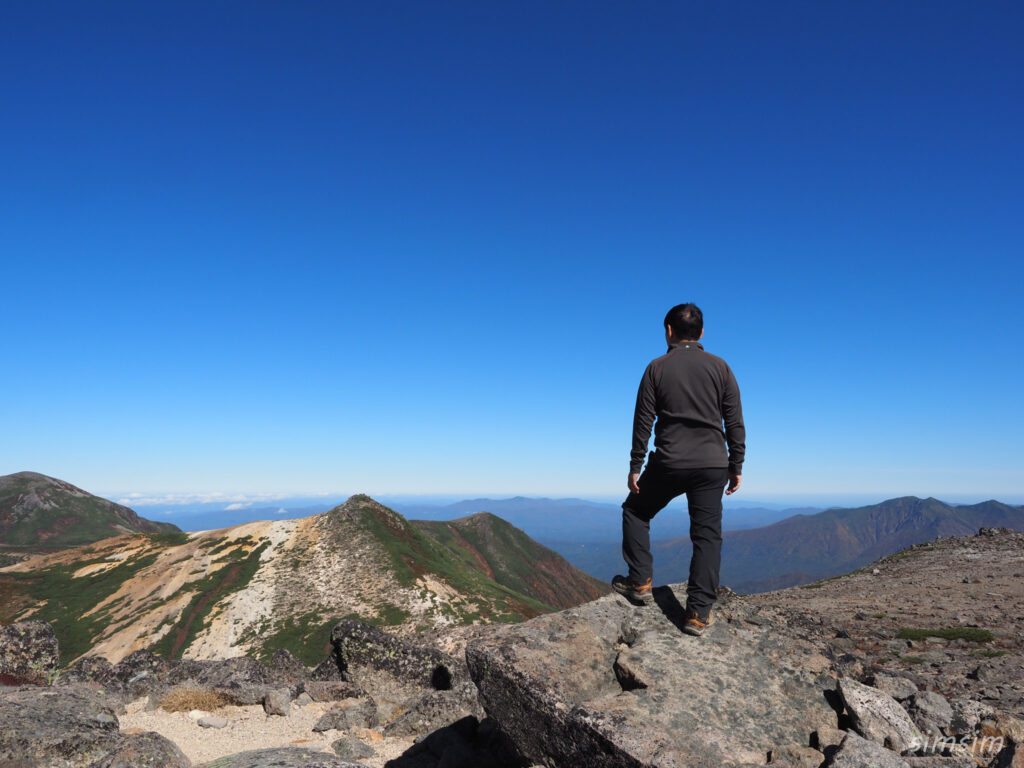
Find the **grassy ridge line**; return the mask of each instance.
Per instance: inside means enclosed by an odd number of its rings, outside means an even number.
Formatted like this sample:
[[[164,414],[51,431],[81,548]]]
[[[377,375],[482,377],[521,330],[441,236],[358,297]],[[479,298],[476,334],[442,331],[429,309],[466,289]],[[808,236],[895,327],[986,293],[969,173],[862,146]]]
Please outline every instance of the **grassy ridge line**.
[[[485,621],[514,622],[556,610],[556,608],[489,578],[482,572],[474,557],[463,548],[449,546],[421,531],[399,515],[366,497],[354,497],[363,526],[378,539],[391,558],[395,575],[403,586],[414,587],[418,578],[426,573],[438,577],[478,607],[472,611],[461,611],[458,617],[464,624],[480,619]]]
[[[76,578],[72,575],[86,565],[111,562],[104,557],[81,560],[71,565],[54,565],[49,568],[28,573],[7,573],[0,576],[5,584],[8,599],[31,599],[31,605],[42,605],[29,617],[51,623],[58,639],[62,666],[92,648],[95,639],[110,625],[111,604],[85,617],[88,611],[115,593],[124,583],[145,568],[156,562],[161,552],[148,548],[95,574]],[[15,619],[27,610],[27,606],[10,618]]]

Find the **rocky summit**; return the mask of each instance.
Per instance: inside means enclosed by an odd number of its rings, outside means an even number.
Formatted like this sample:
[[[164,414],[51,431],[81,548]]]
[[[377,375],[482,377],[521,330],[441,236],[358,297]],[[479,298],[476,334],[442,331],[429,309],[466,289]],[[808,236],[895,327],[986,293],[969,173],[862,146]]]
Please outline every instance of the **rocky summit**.
[[[943,539],[908,549],[852,574],[806,587],[747,597],[722,588],[713,623],[700,639],[682,633],[684,583],[658,587],[653,606],[638,607],[615,594],[517,624],[452,627],[446,633],[396,634],[349,618],[336,623],[321,641],[331,650],[312,666],[279,649],[267,658],[171,659],[141,649],[116,662],[90,654],[60,669],[55,634],[45,621],[20,622],[0,632],[0,670],[8,670],[0,688],[0,765],[36,768],[122,768],[157,765],[185,768],[289,768],[293,766],[368,766],[372,768],[707,768],[1021,768],[1024,764],[1023,668],[1024,534],[985,528],[976,536]]]
[[[836,681],[824,673],[830,664],[811,643],[791,637],[763,620],[758,610],[726,590],[722,593],[714,624],[698,639],[682,633],[685,584],[655,589],[655,606],[638,608],[617,595],[501,630],[485,641],[469,644],[466,657],[485,709],[504,725],[525,753],[560,765],[696,767],[763,763],[770,751],[782,747],[809,747],[815,731],[837,725],[837,715],[829,700]]]

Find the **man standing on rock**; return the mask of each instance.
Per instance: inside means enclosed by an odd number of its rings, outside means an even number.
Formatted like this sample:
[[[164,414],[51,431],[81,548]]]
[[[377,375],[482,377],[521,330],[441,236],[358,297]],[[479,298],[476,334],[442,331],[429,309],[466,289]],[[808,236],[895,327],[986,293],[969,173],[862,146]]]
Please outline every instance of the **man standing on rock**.
[[[734,494],[740,487],[745,448],[745,435],[739,389],[734,374],[724,360],[706,352],[699,342],[703,335],[703,315],[696,305],[689,303],[675,306],[667,313],[664,322],[668,352],[649,363],[641,380],[635,408],[630,469],[628,480],[629,494],[623,504],[623,556],[629,568],[628,576],[615,576],[611,586],[632,601],[648,605],[652,600],[652,556],[650,550],[650,520],[678,495],[687,494],[693,552],[690,564],[684,632],[698,637],[712,621],[711,610],[717,594],[721,553],[722,493]],[[653,424],[656,450],[651,453],[645,470],[641,473]]]

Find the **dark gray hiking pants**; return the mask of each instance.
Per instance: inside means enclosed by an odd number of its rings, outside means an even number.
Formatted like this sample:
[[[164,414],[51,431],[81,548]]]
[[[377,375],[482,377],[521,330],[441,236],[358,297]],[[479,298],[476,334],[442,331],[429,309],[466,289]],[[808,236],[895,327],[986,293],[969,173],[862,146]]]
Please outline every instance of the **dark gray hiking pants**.
[[[715,601],[719,582],[722,536],[722,495],[728,480],[728,468],[671,469],[650,462],[638,480],[639,494],[631,492],[623,504],[623,556],[629,568],[629,579],[636,584],[644,584],[653,574],[650,546],[650,520],[676,497],[686,493],[690,519],[690,533],[693,549],[690,565],[686,607],[695,609],[704,617]]]

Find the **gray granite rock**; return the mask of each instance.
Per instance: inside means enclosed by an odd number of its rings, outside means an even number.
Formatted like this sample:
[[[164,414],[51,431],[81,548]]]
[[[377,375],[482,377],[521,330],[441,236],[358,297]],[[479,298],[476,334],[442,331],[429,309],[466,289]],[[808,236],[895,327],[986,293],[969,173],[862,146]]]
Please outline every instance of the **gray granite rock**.
[[[869,681],[872,686],[885,693],[898,701],[908,699],[918,691],[917,685],[905,676],[882,671],[875,674]]]
[[[121,705],[118,699],[100,693],[86,683],[53,688],[29,687],[0,689],[0,765],[33,768],[119,768],[129,765],[186,768],[189,764],[173,744],[157,734],[128,735],[120,733],[116,710]]]
[[[56,673],[59,666],[59,650],[57,638],[51,625],[46,622],[35,620],[30,620],[0,626],[0,676],[6,680],[5,684],[12,685],[27,683],[48,684]]]
[[[933,691],[916,691],[905,703],[906,709],[914,722],[923,734],[932,735],[937,735],[946,733],[950,726],[953,718],[953,711],[948,701],[940,694]]]
[[[896,753],[862,737],[855,733],[850,732],[843,740],[835,754],[825,764],[826,768],[908,768],[907,763]]]
[[[978,763],[971,758],[966,756],[953,756],[929,755],[927,756],[903,756],[903,759],[910,768],[978,768]]]
[[[268,690],[264,696],[263,705],[264,710],[268,715],[288,717],[290,713],[291,696],[287,688]]]
[[[288,747],[262,750],[253,750],[224,757],[196,766],[196,768],[367,768],[360,764],[351,762],[340,757],[323,752],[300,748]]]
[[[895,699],[881,691],[848,678],[840,678],[839,690],[851,719],[852,727],[866,739],[898,752],[911,749],[913,745],[923,743],[923,735],[906,712]]]
[[[823,760],[823,753],[809,746],[795,745],[785,745],[772,749],[770,757],[769,765],[785,764],[794,768],[819,768]]]
[[[836,713],[828,704],[820,675],[830,664],[811,643],[786,633],[786,625],[750,615],[752,609],[724,591],[716,609],[716,622],[698,639],[682,633],[685,588],[656,588],[652,607],[636,608],[615,594],[572,609],[545,615],[517,625],[496,628],[486,639],[470,643],[465,654],[483,706],[528,758],[550,764],[597,767],[655,765],[660,768],[763,764],[770,749],[779,744],[809,745],[811,734],[820,727],[837,725]]]

